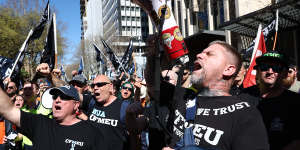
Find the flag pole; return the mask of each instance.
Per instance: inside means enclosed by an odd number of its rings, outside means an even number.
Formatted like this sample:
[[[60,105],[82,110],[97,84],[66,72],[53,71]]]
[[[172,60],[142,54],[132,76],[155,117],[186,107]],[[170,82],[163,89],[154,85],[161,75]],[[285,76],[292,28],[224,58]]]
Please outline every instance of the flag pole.
[[[54,34],[54,45],[55,57],[54,68],[57,68],[57,52],[58,54],[57,49],[57,40],[56,25],[56,15],[57,14],[53,13],[53,28],[54,32],[53,30]]]
[[[255,42],[254,48],[252,54],[251,58],[250,63],[251,64],[255,57],[258,46],[259,41],[262,28],[262,26],[260,23],[259,25],[256,37]]]
[[[279,24],[278,20],[279,16],[278,18],[279,14],[279,12],[277,8],[276,13],[276,22],[275,29],[276,33],[275,34],[275,38],[273,46],[273,49],[272,49],[274,52],[276,44],[277,40],[278,26],[278,22]]]
[[[26,46],[27,46],[29,38],[30,38],[33,33],[33,29],[31,29],[28,34],[27,38],[26,39],[19,50],[19,53],[16,60],[15,61],[12,69],[11,72],[8,77],[11,78],[11,77],[16,66],[21,56],[24,51]]]

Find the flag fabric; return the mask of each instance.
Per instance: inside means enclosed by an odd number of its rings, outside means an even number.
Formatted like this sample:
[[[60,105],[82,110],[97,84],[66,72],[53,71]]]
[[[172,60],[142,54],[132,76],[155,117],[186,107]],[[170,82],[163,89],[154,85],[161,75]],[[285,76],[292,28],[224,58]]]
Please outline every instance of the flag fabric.
[[[1,82],[7,77],[11,74],[12,70],[12,69],[14,62],[13,60],[3,56],[0,56],[0,82]],[[13,80],[17,78],[19,73],[20,67],[21,69],[21,65],[22,64],[18,63],[15,68],[13,74],[13,76],[11,76],[12,81]]]
[[[126,70],[129,70],[131,66],[129,65],[132,57],[133,49],[133,42],[131,38],[128,46],[121,60],[121,62]],[[120,67],[119,71],[121,69]]]
[[[104,64],[104,62],[102,58],[101,57],[101,53],[97,46],[94,44],[93,43],[94,47],[94,48],[96,52],[96,60],[99,64],[99,62],[102,64]]]
[[[46,39],[46,43],[44,47],[44,50],[42,51],[40,63],[46,63],[48,64],[50,69],[53,70],[55,68],[56,62],[56,32],[55,25],[56,27],[55,19],[55,15],[53,15],[51,21],[48,31],[48,34]]]
[[[81,55],[81,58],[79,66],[78,73],[79,75],[83,74],[84,66],[83,57]]]
[[[274,33],[276,26],[276,19],[274,19],[271,23],[262,30],[264,37],[265,43],[267,40],[268,36],[272,33]],[[248,48],[246,49],[245,56],[243,57],[248,58],[252,55],[255,43],[255,38],[250,44]]]
[[[120,64],[117,57],[116,56],[112,50],[102,38],[101,40],[103,44],[107,54],[108,54],[108,57],[112,64],[115,69],[117,70],[120,65]]]
[[[256,42],[257,44],[257,49],[253,51],[253,56],[251,60],[251,62],[249,68],[247,72],[244,80],[243,83],[244,88],[250,87],[251,86],[256,85],[256,69],[255,71],[254,67],[256,64],[255,59],[265,53],[266,53],[266,46],[265,44],[263,32],[261,31],[257,38]]]
[[[127,48],[127,49],[124,54],[121,60],[121,63],[126,71],[130,71],[129,70],[131,67],[130,63],[131,63],[132,56],[133,52],[133,43],[132,39],[131,39]],[[121,70],[121,68],[118,69]]]
[[[61,75],[64,81],[67,82],[68,82],[68,79],[65,72],[63,65],[62,64],[60,68],[61,74]]]
[[[41,17],[39,24],[33,29],[33,33],[30,38],[29,41],[39,38],[42,34],[45,26],[50,19],[50,11],[49,0],[48,0],[47,4]]]
[[[128,70],[128,74],[132,75],[135,71],[135,64],[133,63],[132,62],[130,66],[129,64]]]
[[[13,63],[14,62],[10,59],[2,56],[0,56],[0,78],[2,82],[8,75],[10,67],[12,67]]]

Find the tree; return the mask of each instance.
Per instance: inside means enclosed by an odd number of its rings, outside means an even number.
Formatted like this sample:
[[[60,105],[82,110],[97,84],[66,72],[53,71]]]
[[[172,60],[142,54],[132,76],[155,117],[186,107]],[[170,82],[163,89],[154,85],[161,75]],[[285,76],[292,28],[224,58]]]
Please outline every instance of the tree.
[[[20,7],[17,7],[18,1],[13,0],[5,2],[4,6],[0,6],[0,55],[8,57],[14,59],[23,43],[30,29],[34,28],[39,22],[40,16],[40,12],[42,12],[45,6],[45,4],[37,9],[34,10],[30,8],[21,8],[25,11],[20,12]],[[42,36],[38,39],[30,43],[26,51],[25,56],[24,64],[28,65],[26,70],[32,75],[34,73],[34,69],[39,62],[34,59],[43,49],[45,44],[45,40],[47,35],[47,28],[45,28]],[[58,55],[60,59],[64,54],[63,50],[67,46],[66,39],[62,35],[61,31],[63,31],[65,27],[63,23],[57,23],[57,45]],[[23,4],[20,6],[26,7],[28,3],[28,0],[22,0]],[[16,6],[14,7],[8,7],[10,6]]]

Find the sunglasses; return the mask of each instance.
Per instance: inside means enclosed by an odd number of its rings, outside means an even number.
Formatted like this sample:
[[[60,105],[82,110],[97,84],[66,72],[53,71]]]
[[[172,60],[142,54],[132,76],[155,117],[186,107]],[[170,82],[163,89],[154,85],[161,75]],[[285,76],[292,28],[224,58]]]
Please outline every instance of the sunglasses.
[[[95,86],[100,87],[104,86],[105,85],[109,84],[111,83],[103,82],[97,82],[99,83],[95,83],[91,84],[91,87],[94,88]]]
[[[61,93],[60,94],[54,95],[52,96],[53,100],[56,100],[59,96],[61,100],[71,100],[75,99],[71,97]]]
[[[122,87],[122,89],[131,91],[133,89],[129,87],[124,87],[126,86]]]
[[[14,89],[14,87],[10,86],[12,87],[6,87],[9,89]]]
[[[262,71],[266,71],[270,69],[268,68],[272,68],[273,71],[277,73],[282,72],[284,68],[281,66],[272,65],[266,64],[261,64],[257,67]]]

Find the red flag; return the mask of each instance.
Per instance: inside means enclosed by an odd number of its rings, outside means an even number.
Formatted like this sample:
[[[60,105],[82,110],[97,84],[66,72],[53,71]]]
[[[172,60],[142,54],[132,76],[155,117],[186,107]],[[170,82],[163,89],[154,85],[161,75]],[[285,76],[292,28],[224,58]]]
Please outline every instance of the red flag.
[[[256,64],[256,63],[255,59],[265,53],[266,53],[266,48],[264,38],[263,32],[261,32],[258,42],[258,46],[256,51],[253,51],[254,55],[255,54],[252,61],[251,62],[250,66],[247,72],[244,80],[243,83],[244,88],[250,87],[251,86],[256,85],[256,78],[255,80],[256,74],[256,70],[253,69]]]

